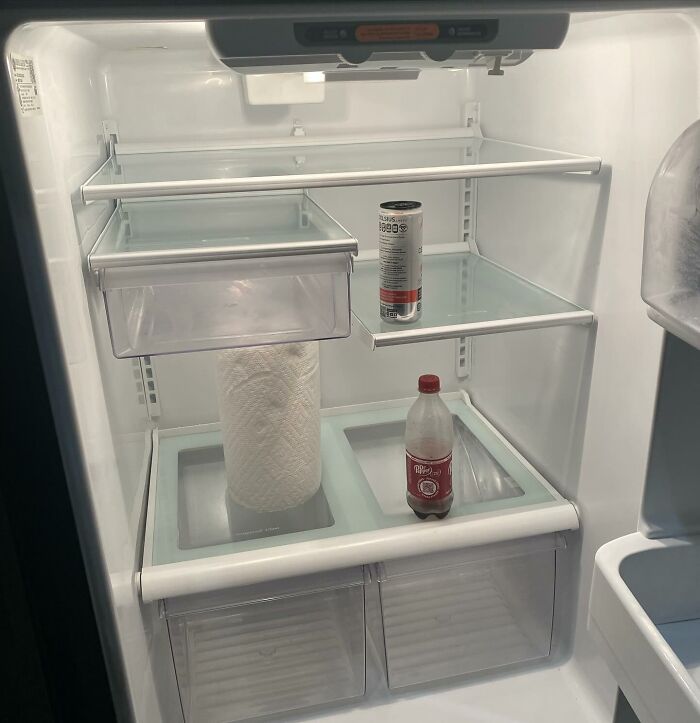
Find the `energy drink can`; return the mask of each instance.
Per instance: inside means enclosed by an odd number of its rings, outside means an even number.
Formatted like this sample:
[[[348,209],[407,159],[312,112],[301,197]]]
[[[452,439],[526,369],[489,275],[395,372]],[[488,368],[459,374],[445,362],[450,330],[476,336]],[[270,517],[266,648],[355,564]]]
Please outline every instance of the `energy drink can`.
[[[416,201],[391,201],[380,204],[379,219],[379,241],[380,317],[386,321],[407,323],[416,321],[420,318],[422,307],[422,229],[423,225],[422,204]]]

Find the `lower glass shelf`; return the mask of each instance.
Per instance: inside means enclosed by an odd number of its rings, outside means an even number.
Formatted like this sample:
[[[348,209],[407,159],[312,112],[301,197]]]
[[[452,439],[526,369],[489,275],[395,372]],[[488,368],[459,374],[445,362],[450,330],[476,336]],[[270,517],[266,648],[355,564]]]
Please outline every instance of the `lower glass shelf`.
[[[447,519],[420,522],[405,502],[405,463],[403,438],[406,414],[412,399],[325,410],[322,422],[322,485],[317,495],[304,505],[287,512],[259,514],[228,502],[221,436],[217,425],[156,431],[141,585],[145,601],[366,563],[578,528],[578,520],[573,506],[559,495],[472,405],[466,393],[445,394],[454,417],[455,437],[453,472],[454,504]]]
[[[386,322],[379,316],[379,292],[378,261],[356,261],[352,282],[352,310],[359,329],[372,349],[395,345],[510,331],[576,324],[591,324],[594,317],[592,313],[536,285],[481,256],[460,249],[463,244],[446,247],[453,250],[445,253],[423,253],[423,311],[419,321],[411,323]]]

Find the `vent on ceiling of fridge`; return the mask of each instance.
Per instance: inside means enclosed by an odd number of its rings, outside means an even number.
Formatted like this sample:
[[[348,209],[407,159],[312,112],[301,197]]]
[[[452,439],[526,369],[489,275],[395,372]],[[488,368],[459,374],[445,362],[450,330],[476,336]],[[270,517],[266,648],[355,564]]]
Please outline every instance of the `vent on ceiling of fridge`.
[[[487,66],[492,74],[502,74],[501,67],[522,63],[537,49],[557,49],[565,38],[569,22],[568,14],[526,14],[465,16],[456,12],[454,3],[432,2],[429,8],[409,14],[408,8],[380,2],[361,16],[349,17],[329,8],[324,14],[303,13],[250,17],[211,19],[206,22],[207,32],[213,52],[225,65],[242,74],[288,73],[318,71],[324,72],[329,80],[355,79],[359,70],[365,78],[371,71],[384,78],[393,71],[396,77],[414,77],[421,69]]]

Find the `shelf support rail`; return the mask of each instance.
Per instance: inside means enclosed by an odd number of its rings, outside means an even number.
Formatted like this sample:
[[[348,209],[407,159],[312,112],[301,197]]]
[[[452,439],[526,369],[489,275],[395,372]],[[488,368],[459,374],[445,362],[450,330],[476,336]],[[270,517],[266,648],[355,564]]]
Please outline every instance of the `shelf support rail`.
[[[101,124],[102,130],[102,134],[105,146],[105,153],[106,157],[104,161],[88,179],[80,186],[80,193],[81,199],[84,205],[88,205],[98,199],[88,199],[85,195],[85,188],[109,166],[112,166],[113,175],[121,175],[122,171],[117,159],[117,153],[116,148],[119,141],[118,127],[116,121],[112,120],[103,120]]]
[[[480,254],[476,244],[477,178],[469,177],[462,180],[462,189],[461,230],[463,241],[473,253]],[[455,350],[456,354],[455,365],[457,379],[466,379],[471,375],[473,348],[473,338],[466,336],[455,339]],[[469,102],[465,105],[463,118],[465,127],[473,132],[474,137],[482,137],[479,121],[479,102]],[[461,302],[466,303],[470,294],[471,285],[466,262],[461,263],[461,282],[460,286]],[[464,158],[465,164],[478,162],[479,158],[478,150],[466,147]]]

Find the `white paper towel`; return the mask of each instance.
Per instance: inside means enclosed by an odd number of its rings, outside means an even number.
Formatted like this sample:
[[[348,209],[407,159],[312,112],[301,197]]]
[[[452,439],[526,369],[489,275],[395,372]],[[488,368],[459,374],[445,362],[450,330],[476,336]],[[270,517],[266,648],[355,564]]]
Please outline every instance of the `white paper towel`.
[[[258,512],[274,512],[294,507],[309,500],[319,488],[321,476],[320,437],[320,382],[318,341],[253,347],[218,352],[217,370],[220,416],[229,494],[235,502]]]

